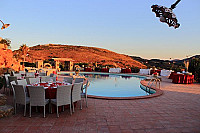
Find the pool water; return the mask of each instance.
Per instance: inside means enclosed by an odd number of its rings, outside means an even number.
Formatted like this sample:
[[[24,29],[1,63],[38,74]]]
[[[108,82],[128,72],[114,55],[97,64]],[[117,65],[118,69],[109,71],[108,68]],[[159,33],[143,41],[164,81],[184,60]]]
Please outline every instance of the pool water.
[[[145,78],[145,77],[129,75],[125,74],[116,74],[94,73],[80,73],[80,75],[84,75],[87,79],[88,78],[90,82],[90,86],[88,88],[88,95],[100,96],[107,97],[127,97],[144,96],[149,95],[149,93],[140,88],[140,81]]]

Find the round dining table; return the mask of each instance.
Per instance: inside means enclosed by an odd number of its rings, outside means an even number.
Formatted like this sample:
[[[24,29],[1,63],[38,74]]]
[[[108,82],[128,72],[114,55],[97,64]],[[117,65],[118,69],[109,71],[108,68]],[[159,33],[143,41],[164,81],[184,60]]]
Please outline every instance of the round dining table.
[[[44,82],[33,84],[33,86],[43,86],[45,90],[45,98],[48,99],[56,99],[56,95],[57,89],[58,86],[69,85],[70,83],[63,82],[57,81],[55,82]]]
[[[194,75],[190,75],[180,74],[174,74],[172,78],[172,82],[178,84],[192,84],[194,81]]]
[[[31,85],[27,85],[27,89],[28,87],[29,86],[43,86],[45,90],[45,99],[56,99],[57,88],[58,86],[69,85],[70,83],[63,82],[57,81],[55,82],[43,82],[32,84]],[[52,112],[54,113],[56,110],[56,106],[54,105],[52,105]],[[65,105],[64,108],[69,108],[69,105]],[[59,112],[62,110],[61,105],[59,108]],[[42,108],[40,108],[39,109],[42,113]],[[47,109],[45,110],[48,110],[48,106],[46,107]],[[29,92],[28,95],[29,97]],[[76,102],[75,105],[76,107]],[[28,92],[28,89],[27,90]]]

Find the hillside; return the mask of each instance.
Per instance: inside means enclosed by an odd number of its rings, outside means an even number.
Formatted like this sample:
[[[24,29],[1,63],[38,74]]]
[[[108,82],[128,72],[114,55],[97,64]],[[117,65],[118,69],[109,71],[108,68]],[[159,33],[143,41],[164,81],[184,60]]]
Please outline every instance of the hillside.
[[[79,46],[66,45],[54,44],[49,44],[45,45],[39,45],[28,48],[30,49],[28,53],[29,56],[26,59],[26,61],[33,62],[40,59],[45,60],[53,58],[70,58],[74,60],[74,63],[87,63],[91,64],[96,62],[101,65],[109,65],[119,67],[134,67],[145,68],[146,66],[139,62],[126,55],[116,53],[105,49],[93,47]],[[18,50],[17,50],[13,52],[15,53],[13,54],[18,54]]]
[[[191,57],[180,60],[177,59],[173,60],[169,60],[153,59],[144,59],[140,57],[134,56],[129,56],[133,59],[140,62],[150,68],[151,67],[155,66],[156,68],[163,69],[169,69],[180,70],[185,68],[184,61],[190,61],[195,58],[199,58],[200,60],[200,55],[193,55],[195,56],[191,56]]]

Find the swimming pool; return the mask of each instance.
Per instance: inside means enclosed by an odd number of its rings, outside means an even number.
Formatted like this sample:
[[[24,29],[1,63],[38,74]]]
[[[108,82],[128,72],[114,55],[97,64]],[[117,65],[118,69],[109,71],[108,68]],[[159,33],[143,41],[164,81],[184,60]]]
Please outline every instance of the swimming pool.
[[[145,96],[150,95],[151,91],[150,93],[146,91],[145,92],[145,87],[140,84],[140,81],[146,77],[142,76],[132,75],[125,74],[121,74],[103,73],[97,73],[85,72],[81,72],[80,75],[83,75],[90,80],[90,85],[88,88],[88,95],[98,96],[103,97],[128,97]],[[63,73],[61,74],[68,75],[73,74],[71,73]]]

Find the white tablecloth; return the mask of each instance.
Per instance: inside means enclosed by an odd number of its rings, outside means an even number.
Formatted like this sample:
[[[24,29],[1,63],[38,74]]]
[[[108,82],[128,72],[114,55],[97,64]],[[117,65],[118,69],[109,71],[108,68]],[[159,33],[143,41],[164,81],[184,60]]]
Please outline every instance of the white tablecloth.
[[[121,72],[121,68],[110,68],[109,71],[111,73],[120,73]]]
[[[170,75],[172,71],[173,70],[161,70],[161,71],[160,75],[163,76],[170,76]]]
[[[148,75],[150,74],[150,69],[140,69],[139,73],[141,74]]]

